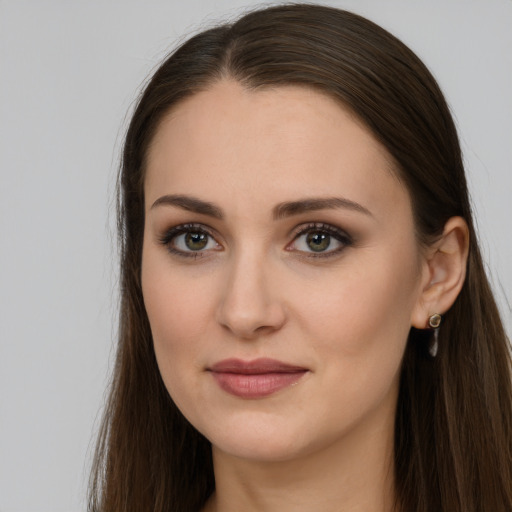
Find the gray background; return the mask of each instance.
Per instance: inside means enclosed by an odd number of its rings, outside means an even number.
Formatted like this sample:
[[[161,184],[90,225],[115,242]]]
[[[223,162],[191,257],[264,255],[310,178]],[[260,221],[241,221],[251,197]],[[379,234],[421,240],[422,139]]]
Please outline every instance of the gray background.
[[[242,6],[258,5],[248,0],[145,1],[141,0],[101,1],[0,0],[0,445],[0,511],[49,512],[85,510],[84,496],[91,450],[112,358],[116,307],[116,262],[113,205],[113,185],[126,118],[142,82],[176,41],[206,25],[237,14]],[[421,56],[438,79],[452,107],[460,132],[484,253],[509,333],[512,329],[512,240],[510,225],[512,217],[512,0],[340,0],[325,3],[362,13],[392,31]]]

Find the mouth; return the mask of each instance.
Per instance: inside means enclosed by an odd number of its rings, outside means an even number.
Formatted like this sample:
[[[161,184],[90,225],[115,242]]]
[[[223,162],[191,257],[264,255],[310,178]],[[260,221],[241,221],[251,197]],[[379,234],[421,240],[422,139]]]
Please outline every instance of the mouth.
[[[272,359],[263,358],[250,361],[245,361],[237,359],[229,359],[218,362],[208,369],[221,389],[235,396],[246,399],[254,399],[266,397],[295,384],[309,371],[307,368],[291,365]]]

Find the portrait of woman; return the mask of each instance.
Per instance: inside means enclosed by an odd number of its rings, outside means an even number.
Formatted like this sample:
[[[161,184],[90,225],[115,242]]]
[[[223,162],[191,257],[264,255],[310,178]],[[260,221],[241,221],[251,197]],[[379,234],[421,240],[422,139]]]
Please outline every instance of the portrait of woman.
[[[90,494],[90,511],[295,511],[454,512],[512,510],[512,399],[509,344],[488,282],[476,238],[457,133],[446,102],[433,76],[411,50],[383,28],[351,12],[319,5],[291,4],[259,9],[190,37],[160,65],[143,90],[130,122],[123,148],[118,200],[121,247],[121,300],[119,344],[110,395],[97,447]]]
[[[308,2],[229,0],[90,2],[7,0],[0,2],[0,169],[2,250],[0,254],[0,512],[510,512],[512,508],[512,402],[509,340],[512,333],[512,238],[510,234],[512,175],[512,59],[512,1],[315,0]]]

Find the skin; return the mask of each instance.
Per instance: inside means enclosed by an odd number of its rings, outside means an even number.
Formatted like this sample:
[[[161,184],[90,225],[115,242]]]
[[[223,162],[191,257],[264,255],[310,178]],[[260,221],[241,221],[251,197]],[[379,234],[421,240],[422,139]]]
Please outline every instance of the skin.
[[[226,79],[182,102],[163,120],[150,147],[145,182],[146,214],[142,268],[142,287],[159,367],[168,392],[189,421],[212,442],[217,489],[204,510],[228,511],[388,511],[393,503],[393,432],[401,362],[411,324],[424,329],[430,314],[448,310],[463,282],[466,240],[463,220],[452,218],[437,246],[424,250],[416,241],[409,194],[396,176],[390,156],[357,119],[329,97],[304,88],[290,86],[252,91]],[[251,360],[262,357],[272,358],[308,370],[298,382],[264,398],[246,399],[231,395],[219,387],[209,370],[214,363],[229,358]],[[336,197],[353,203],[307,211],[289,211],[275,219],[276,208],[282,203]],[[325,251],[314,252],[300,229],[308,229],[314,236],[329,226],[342,231],[342,237],[329,231],[330,245]],[[170,228],[192,223],[187,232],[208,232],[203,250],[189,250],[183,233],[168,236]],[[189,196],[214,205],[217,211],[190,211],[196,207],[189,203],[171,204],[159,198],[170,195]],[[222,212],[222,219],[210,214]]]

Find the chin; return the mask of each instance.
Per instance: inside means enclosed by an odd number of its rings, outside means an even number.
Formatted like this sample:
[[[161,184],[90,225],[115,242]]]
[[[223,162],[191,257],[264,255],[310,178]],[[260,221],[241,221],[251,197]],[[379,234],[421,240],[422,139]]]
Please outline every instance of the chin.
[[[217,450],[236,458],[242,459],[255,462],[282,462],[297,459],[308,451],[302,447],[298,446],[296,442],[291,442],[283,436],[279,437],[275,436],[271,437],[255,435],[246,435],[244,436],[234,436],[228,439],[220,439],[216,442],[212,441],[212,445],[214,452]]]
[[[219,422],[214,429],[210,424],[206,429],[201,429],[203,434],[211,442],[213,449],[237,458],[259,462],[273,462],[286,461],[301,457],[313,450],[315,443],[303,434],[309,430],[303,423],[296,423],[287,418],[277,418],[266,413],[262,419],[261,413],[252,413],[243,418],[238,417],[237,421]]]

